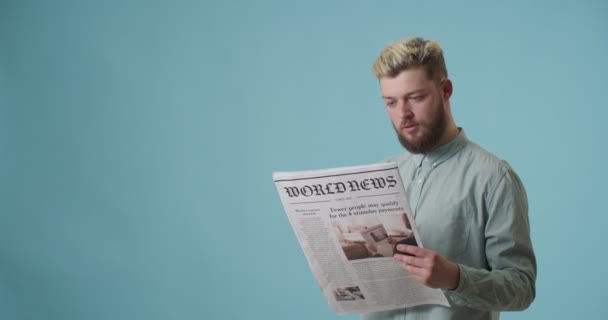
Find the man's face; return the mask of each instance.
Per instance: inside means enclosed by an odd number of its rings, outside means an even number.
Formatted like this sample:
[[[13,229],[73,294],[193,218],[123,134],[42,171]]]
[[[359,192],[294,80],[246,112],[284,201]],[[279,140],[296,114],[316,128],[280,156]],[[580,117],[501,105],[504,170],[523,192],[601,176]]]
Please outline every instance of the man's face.
[[[383,99],[401,144],[411,153],[427,153],[435,149],[440,143],[445,133],[447,125],[447,112],[442,97],[442,85],[428,78],[424,69],[419,67],[402,71],[395,78],[384,77],[380,79],[380,83]]]

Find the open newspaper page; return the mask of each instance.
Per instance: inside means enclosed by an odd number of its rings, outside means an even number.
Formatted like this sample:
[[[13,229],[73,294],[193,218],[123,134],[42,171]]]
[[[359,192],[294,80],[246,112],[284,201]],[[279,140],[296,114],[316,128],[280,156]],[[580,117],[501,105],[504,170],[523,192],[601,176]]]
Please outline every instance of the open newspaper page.
[[[397,244],[401,243],[422,246],[396,163],[385,163],[365,166],[310,171],[273,173],[273,179],[290,222],[302,247],[311,269],[330,307],[337,313],[359,313],[394,309],[426,304],[437,304],[450,307],[441,290],[429,288],[419,283],[392,258]]]

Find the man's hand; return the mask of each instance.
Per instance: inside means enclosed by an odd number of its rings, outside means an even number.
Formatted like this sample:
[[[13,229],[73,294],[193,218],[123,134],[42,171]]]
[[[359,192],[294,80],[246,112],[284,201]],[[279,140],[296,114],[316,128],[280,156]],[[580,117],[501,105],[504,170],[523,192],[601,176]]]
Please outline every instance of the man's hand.
[[[417,281],[431,288],[443,288],[452,290],[458,288],[460,274],[458,265],[450,261],[444,257],[432,251],[415,246],[401,244],[397,246],[397,250],[413,255],[411,256],[399,254],[394,254],[394,259],[402,263],[402,267],[413,275]]]

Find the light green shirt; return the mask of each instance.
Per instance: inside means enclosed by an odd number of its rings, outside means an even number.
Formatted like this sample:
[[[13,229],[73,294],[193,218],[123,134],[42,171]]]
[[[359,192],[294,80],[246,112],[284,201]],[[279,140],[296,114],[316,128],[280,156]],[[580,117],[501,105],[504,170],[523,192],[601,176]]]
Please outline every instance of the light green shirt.
[[[530,238],[527,198],[521,181],[511,167],[468,139],[462,130],[460,134],[451,142],[426,155],[402,153],[387,160],[398,164],[419,233],[424,247],[440,254],[459,265],[460,281],[457,289],[444,291],[453,308],[434,305],[427,305],[362,315],[362,319],[430,319],[434,320],[451,319],[482,320],[499,318],[499,311],[522,310],[528,307],[535,297],[536,262]]]

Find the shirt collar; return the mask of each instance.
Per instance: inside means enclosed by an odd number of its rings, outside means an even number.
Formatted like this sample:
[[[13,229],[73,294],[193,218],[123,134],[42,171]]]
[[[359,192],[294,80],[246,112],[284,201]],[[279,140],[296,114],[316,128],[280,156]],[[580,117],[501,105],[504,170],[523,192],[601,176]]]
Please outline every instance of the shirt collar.
[[[444,145],[429,153],[425,154],[414,154],[413,158],[418,167],[420,167],[426,163],[431,166],[436,167],[456,153],[469,141],[463,129],[459,127],[459,134],[450,142]]]

